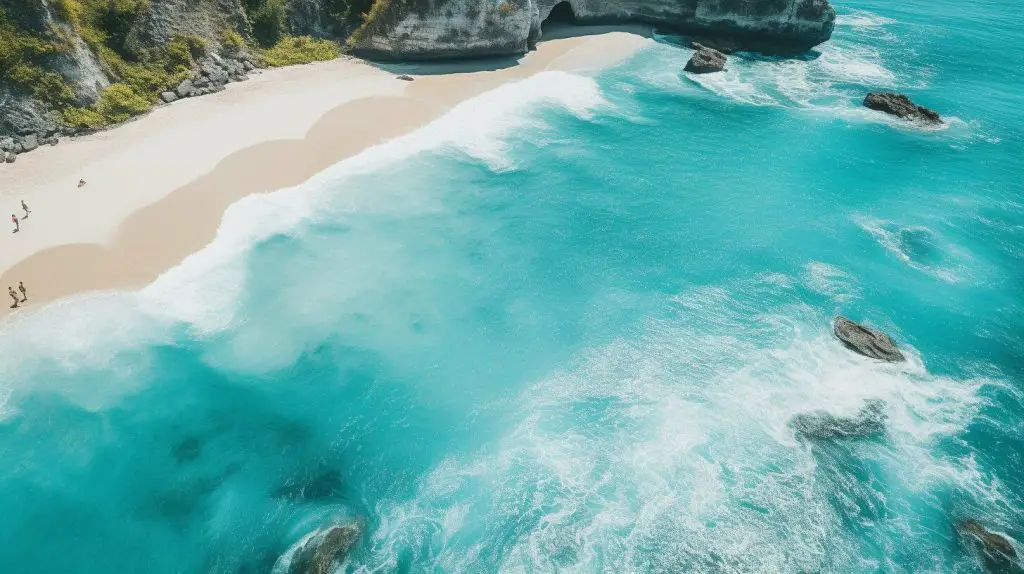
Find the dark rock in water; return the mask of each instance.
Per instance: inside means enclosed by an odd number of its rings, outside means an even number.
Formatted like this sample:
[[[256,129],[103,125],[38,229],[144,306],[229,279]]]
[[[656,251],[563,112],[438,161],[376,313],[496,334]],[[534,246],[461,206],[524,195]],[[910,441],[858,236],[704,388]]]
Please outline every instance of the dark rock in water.
[[[408,75],[404,74],[402,75],[397,76],[398,81],[399,80],[406,81],[412,81],[415,79],[414,78]]]
[[[199,458],[201,447],[199,440],[194,437],[188,437],[173,447],[172,451],[172,455],[179,463],[191,461]]]
[[[834,327],[834,333],[847,348],[862,355],[890,362],[904,362],[905,358],[890,338],[880,331],[859,325],[842,316],[835,318]]]
[[[991,572],[1024,574],[1024,568],[1017,559],[1017,553],[1009,539],[1002,535],[989,531],[977,521],[968,519],[963,521],[957,525],[957,530],[966,543],[978,554],[986,569]]]
[[[34,134],[24,136],[21,140],[21,144],[23,152],[29,152],[35,150],[39,145],[37,136]]]
[[[168,103],[172,103],[178,99],[177,93],[170,91],[165,91],[160,94],[160,98],[163,102]]]
[[[885,403],[878,399],[869,399],[855,417],[839,417],[823,411],[796,415],[789,423],[799,437],[807,439],[863,438],[870,438],[880,436],[885,433],[887,416],[884,411]]]
[[[934,111],[914,104],[906,95],[889,92],[871,92],[865,97],[864,105],[870,109],[890,114],[907,120],[936,125],[942,123],[940,115]]]
[[[898,233],[899,249],[907,258],[917,263],[928,265],[938,263],[941,258],[941,254],[934,235],[929,229],[918,227],[900,229]]]
[[[693,46],[696,51],[684,67],[684,71],[699,74],[723,71],[726,63],[726,56],[717,50],[708,47],[698,43],[693,43]]]
[[[306,540],[301,547],[297,549],[293,555],[288,574],[329,574],[334,565],[343,562],[349,551],[358,540],[361,534],[361,526],[354,522],[342,525],[337,525],[318,531]]]
[[[295,501],[312,500],[331,498],[341,494],[343,485],[340,474],[337,470],[329,469],[317,474],[311,478],[307,477],[291,480],[276,490],[272,495],[276,498],[283,498]]]

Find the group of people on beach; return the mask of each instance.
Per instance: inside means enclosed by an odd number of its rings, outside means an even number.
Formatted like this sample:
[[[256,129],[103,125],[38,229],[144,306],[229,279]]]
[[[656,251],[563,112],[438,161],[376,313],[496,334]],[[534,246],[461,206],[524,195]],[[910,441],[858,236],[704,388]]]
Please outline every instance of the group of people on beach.
[[[15,214],[11,214],[11,219],[14,226],[13,233],[17,233],[20,229],[20,220]],[[21,199],[21,207],[24,212],[24,216],[20,219],[22,220],[27,219],[31,212],[25,201]]]
[[[17,291],[13,287],[9,286],[8,290],[9,294],[13,301],[11,308],[18,308],[22,302],[27,301],[27,291],[23,282],[19,281],[18,288],[20,292],[20,299]],[[14,234],[20,230],[20,222],[18,217],[13,213],[11,217],[14,227]],[[28,218],[31,212],[25,201],[21,199],[21,207],[24,212],[23,220]]]
[[[21,295],[19,300],[18,292],[16,292],[14,288],[9,286],[9,294],[13,300],[11,308],[18,308],[20,304],[27,301],[27,291],[23,283],[19,280],[18,289]]]
[[[20,304],[27,301],[27,290],[22,281],[19,281],[17,291],[13,287],[9,286],[8,290],[9,294],[13,301],[11,308],[18,308]],[[12,214],[11,218],[14,228],[12,233],[18,233],[20,230],[20,223],[29,217],[31,210],[25,201],[21,200],[20,204],[24,214],[19,220],[17,214]],[[86,185],[85,179],[80,179],[78,183],[78,189]]]

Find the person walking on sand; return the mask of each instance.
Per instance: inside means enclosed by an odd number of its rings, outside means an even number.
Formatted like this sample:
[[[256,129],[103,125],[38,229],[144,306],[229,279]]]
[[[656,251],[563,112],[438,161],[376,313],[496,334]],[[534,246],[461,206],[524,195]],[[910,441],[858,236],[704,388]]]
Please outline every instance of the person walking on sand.
[[[16,292],[13,288],[9,286],[9,294],[13,300],[13,304],[9,308],[15,308],[19,307],[19,299]]]
[[[24,217],[22,219],[28,218],[31,212],[26,203],[24,200],[21,200],[21,206],[23,210],[25,213]]]
[[[21,302],[26,302],[27,300],[27,291],[23,283],[23,281],[19,281],[18,290],[20,291],[21,295]]]
[[[16,215],[12,214],[11,219],[14,225],[14,228],[13,233],[16,233],[20,230],[20,226],[19,221]]]

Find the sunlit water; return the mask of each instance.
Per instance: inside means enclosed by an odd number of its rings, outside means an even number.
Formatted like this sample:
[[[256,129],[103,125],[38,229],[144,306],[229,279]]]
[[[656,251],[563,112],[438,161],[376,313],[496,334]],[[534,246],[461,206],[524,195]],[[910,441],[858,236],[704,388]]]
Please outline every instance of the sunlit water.
[[[813,58],[790,60],[734,55],[725,73],[692,79],[679,73],[690,54],[671,36],[619,66],[594,75],[547,72],[471,100],[427,128],[342,163],[299,187],[243,200],[229,210],[217,241],[138,293],[94,295],[62,303],[2,327],[4,388],[0,437],[0,572],[282,572],[289,548],[318,526],[349,518],[363,520],[364,534],[341,569],[386,572],[598,571],[621,572],[974,572],[980,568],[955,535],[955,522],[968,517],[1024,541],[1024,217],[1021,200],[1024,38],[1017,4],[916,1],[841,3],[835,37]],[[852,415],[871,397],[885,400],[889,428],[884,438],[814,443],[798,440],[788,422],[797,413],[820,410]],[[852,354],[831,337],[830,320],[839,313],[884,329],[903,345],[908,362],[884,365]],[[867,89],[899,89],[947,117],[947,128],[923,131],[861,108]]]

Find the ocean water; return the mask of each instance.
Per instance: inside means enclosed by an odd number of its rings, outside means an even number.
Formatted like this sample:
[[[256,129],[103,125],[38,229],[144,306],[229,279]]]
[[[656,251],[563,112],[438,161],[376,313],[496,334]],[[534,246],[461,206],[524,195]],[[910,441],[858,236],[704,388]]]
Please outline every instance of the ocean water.
[[[358,519],[364,531],[341,572],[977,572],[982,567],[956,536],[955,523],[969,517],[1024,543],[1024,133],[1021,15],[1015,2],[842,2],[834,39],[808,58],[783,60],[740,54],[730,59],[728,72],[692,79],[680,73],[690,54],[671,35],[615,68],[589,74],[547,72],[480,96],[414,133],[339,164],[301,186],[243,200],[229,210],[216,241],[139,292],[87,295],[0,326],[0,462],[0,572],[286,573],[294,545],[325,523]],[[800,441],[788,423],[794,415],[819,410],[851,415],[873,398],[884,400],[888,432],[876,440]],[[882,365],[846,351],[830,334],[837,313],[878,326],[899,341],[909,361]],[[860,108],[866,90],[899,89],[948,118],[942,130],[919,129]]]

